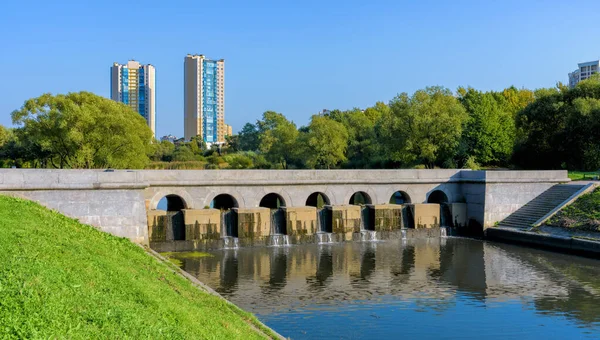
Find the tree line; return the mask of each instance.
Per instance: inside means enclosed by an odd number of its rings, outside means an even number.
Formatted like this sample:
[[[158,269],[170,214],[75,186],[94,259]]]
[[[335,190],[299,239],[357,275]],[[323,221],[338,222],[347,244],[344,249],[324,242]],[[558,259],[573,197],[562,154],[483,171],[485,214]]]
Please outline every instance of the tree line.
[[[499,168],[598,170],[600,166],[600,77],[593,77],[571,89],[559,83],[556,87],[531,90],[512,87],[499,91],[480,91],[473,88],[458,88],[456,92],[437,86],[418,90],[412,94],[401,93],[387,103],[379,102],[367,109],[333,110],[312,116],[308,125],[299,127],[280,112],[267,111],[254,123],[247,123],[238,134],[227,138],[227,143],[209,148],[198,137],[186,142],[152,141],[150,131],[142,117],[125,105],[85,92],[54,96],[48,94],[26,101],[22,108],[13,112],[14,129],[0,128],[0,157],[2,166],[69,168],[162,168],[244,169],[248,168],[277,169],[461,168]]]

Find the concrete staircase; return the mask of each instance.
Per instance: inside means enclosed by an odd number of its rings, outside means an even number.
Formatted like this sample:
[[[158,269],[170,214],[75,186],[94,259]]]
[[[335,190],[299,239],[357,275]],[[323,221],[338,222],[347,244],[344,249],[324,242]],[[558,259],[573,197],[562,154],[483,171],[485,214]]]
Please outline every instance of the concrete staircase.
[[[550,213],[556,208],[569,199],[579,191],[583,189],[587,185],[567,184],[558,184],[550,188],[526,204],[503,220],[498,225],[498,227],[519,228],[529,228],[535,223]]]

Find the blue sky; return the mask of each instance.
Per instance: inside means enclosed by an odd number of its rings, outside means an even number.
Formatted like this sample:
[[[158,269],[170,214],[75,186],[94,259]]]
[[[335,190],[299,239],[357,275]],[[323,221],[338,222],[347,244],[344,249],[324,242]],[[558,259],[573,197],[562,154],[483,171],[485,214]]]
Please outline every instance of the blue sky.
[[[560,81],[567,82],[567,73],[575,69],[578,62],[600,58],[599,25],[600,2],[596,1],[414,1],[153,1],[51,1],[3,0],[0,5],[0,124],[11,126],[10,113],[21,106],[26,99],[48,92],[57,93],[86,90],[109,97],[109,69],[114,61],[123,63],[130,59],[155,65],[157,74],[157,137],[170,133],[181,137],[183,130],[183,59],[188,52],[226,60],[226,120],[237,131],[247,122],[255,122],[266,109],[281,112],[300,125],[307,124],[311,115],[323,109],[367,107],[378,101],[388,101],[400,92],[411,92],[429,85],[443,85],[453,90],[462,85],[487,90],[498,90],[511,85],[530,88],[549,87]]]

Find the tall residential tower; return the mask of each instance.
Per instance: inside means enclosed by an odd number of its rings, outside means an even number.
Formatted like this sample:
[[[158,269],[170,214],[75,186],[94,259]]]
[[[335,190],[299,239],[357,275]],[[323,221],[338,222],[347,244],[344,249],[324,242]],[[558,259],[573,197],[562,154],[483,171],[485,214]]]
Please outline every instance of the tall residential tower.
[[[142,65],[136,61],[132,60],[125,64],[114,63],[111,69],[111,99],[126,104],[144,117],[154,136],[155,132],[155,68],[151,65]]]
[[[201,136],[202,140],[207,143],[223,143],[228,132],[225,122],[224,90],[224,59],[212,60],[208,59],[203,55],[192,55],[188,54],[184,60],[184,139],[189,141],[192,137]]]

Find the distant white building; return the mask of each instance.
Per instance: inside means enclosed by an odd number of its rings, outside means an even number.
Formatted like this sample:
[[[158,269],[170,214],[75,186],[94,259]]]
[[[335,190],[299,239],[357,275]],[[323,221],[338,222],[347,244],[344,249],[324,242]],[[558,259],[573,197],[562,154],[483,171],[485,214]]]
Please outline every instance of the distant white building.
[[[569,74],[569,87],[573,87],[581,81],[585,80],[589,78],[594,74],[597,73],[600,67],[600,60],[594,60],[596,61],[584,62],[578,64],[578,69],[570,73]]]
[[[172,143],[179,139],[175,136],[170,134],[165,136],[164,136],[159,139],[162,141],[168,141]]]

